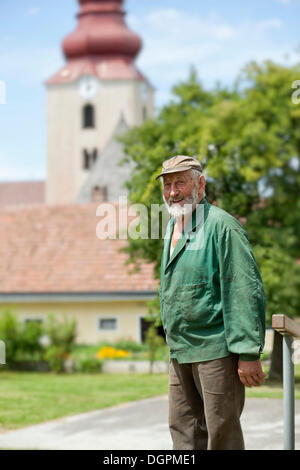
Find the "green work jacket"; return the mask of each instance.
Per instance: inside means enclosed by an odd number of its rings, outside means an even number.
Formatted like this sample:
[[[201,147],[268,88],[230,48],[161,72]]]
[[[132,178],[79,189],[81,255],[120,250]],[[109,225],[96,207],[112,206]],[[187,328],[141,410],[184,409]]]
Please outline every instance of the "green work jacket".
[[[190,218],[177,243],[170,259],[170,244],[174,226],[174,218],[170,219],[166,231],[163,254],[161,264],[160,300],[162,320],[167,342],[170,350],[170,358],[176,358],[179,363],[187,363],[205,361],[225,357],[232,353],[238,354],[241,360],[250,361],[258,359],[264,347],[266,298],[263,284],[246,231],[237,219],[225,211],[209,203],[204,197]]]

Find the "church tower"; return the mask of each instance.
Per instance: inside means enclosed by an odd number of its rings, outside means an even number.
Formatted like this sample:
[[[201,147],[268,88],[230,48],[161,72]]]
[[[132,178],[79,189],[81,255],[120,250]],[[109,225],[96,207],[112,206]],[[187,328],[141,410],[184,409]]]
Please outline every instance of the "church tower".
[[[117,165],[120,158],[120,145],[114,142],[116,135],[135,125],[140,125],[146,118],[154,116],[154,90],[146,78],[137,68],[134,62],[142,46],[140,38],[128,29],[124,20],[123,0],[79,0],[80,8],[78,15],[78,24],[75,30],[64,39],[63,44],[66,65],[46,82],[47,90],[47,166],[46,203],[50,205],[91,201],[95,195],[101,200],[114,200],[118,192],[128,175],[125,170]],[[110,195],[107,185],[111,182],[115,192]],[[90,187],[90,182],[95,185]]]

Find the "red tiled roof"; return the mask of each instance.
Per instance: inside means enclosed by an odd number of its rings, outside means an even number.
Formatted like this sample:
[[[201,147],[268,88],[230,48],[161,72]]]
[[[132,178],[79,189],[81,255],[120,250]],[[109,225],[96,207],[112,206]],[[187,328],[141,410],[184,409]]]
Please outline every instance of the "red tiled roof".
[[[25,206],[21,208],[8,208],[0,210],[0,293],[59,293],[66,292],[70,293],[83,292],[123,292],[156,291],[159,282],[153,279],[153,266],[148,264],[142,264],[141,271],[132,273],[132,266],[124,265],[128,257],[125,253],[119,253],[118,250],[126,245],[127,240],[99,240],[96,235],[96,227],[101,218],[96,216],[97,202],[82,205],[77,204],[49,207],[45,205],[35,206]]]
[[[27,205],[30,204],[43,204],[45,201],[45,181],[22,181],[18,182],[0,182],[0,207]]]

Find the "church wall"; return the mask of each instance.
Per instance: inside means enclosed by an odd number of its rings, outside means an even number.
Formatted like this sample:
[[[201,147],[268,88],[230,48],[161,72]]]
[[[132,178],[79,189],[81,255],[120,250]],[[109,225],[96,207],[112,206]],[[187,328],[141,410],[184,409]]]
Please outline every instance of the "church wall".
[[[47,93],[47,167],[46,204],[64,204],[74,201],[76,190],[76,156],[79,143],[78,140],[79,136],[80,116],[78,113],[78,106],[76,92],[76,86],[73,84],[50,86]]]
[[[153,113],[152,103],[153,99],[151,87],[138,80],[113,80],[101,82],[96,95],[88,101],[80,95],[77,83],[70,84],[52,85],[48,87],[47,96],[47,124],[48,128],[47,139],[47,170],[46,203],[50,205],[71,203],[76,201],[77,196],[88,176],[90,169],[85,169],[83,165],[83,154],[84,148],[90,152],[97,148],[100,157],[103,150],[113,134],[122,114],[129,127],[142,124],[145,116],[150,117]],[[82,129],[82,109],[87,104],[93,105],[95,110],[95,128]],[[141,87],[147,88],[147,93]]]

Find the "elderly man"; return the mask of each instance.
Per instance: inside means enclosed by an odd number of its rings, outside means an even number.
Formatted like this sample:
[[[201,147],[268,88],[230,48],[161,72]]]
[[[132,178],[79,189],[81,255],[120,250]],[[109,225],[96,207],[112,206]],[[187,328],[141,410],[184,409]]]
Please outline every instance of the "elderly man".
[[[260,356],[264,346],[266,298],[262,281],[245,229],[238,220],[225,211],[207,202],[205,195],[205,180],[200,163],[196,159],[186,156],[176,156],[164,162],[162,171],[156,179],[163,177],[163,197],[171,218],[167,228],[161,266],[160,296],[162,320],[170,353],[169,404],[169,424],[174,450],[215,449],[244,449],[244,442],[240,422],[240,416],[244,407],[245,387],[259,386],[263,383],[265,375],[262,370]]]

